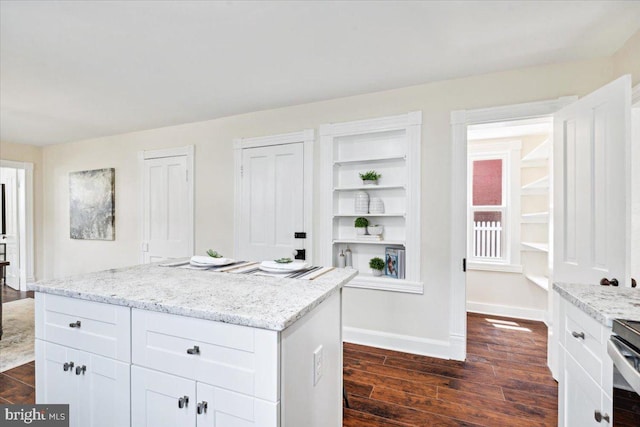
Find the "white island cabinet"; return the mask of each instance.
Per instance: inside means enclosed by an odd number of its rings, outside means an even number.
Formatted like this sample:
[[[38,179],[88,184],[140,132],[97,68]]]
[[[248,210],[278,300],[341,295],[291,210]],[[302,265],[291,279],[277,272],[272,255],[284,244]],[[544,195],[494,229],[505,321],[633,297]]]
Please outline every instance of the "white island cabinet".
[[[607,352],[607,344],[612,333],[611,322],[617,318],[633,320],[640,320],[640,312],[637,308],[640,304],[640,292],[631,288],[620,288],[591,285],[554,283],[553,335],[548,348],[559,363],[554,376],[558,379],[559,396],[558,409],[558,423],[560,427],[613,426],[613,402],[614,372],[613,363]]]
[[[354,272],[335,270],[313,281],[165,269],[152,265],[92,274],[84,277],[35,284],[31,286],[36,292],[36,403],[70,403],[71,427],[104,426],[207,426],[211,427],[342,426],[341,286],[353,277]],[[176,277],[190,284],[176,290]],[[118,279],[129,281],[129,285],[118,283]]]

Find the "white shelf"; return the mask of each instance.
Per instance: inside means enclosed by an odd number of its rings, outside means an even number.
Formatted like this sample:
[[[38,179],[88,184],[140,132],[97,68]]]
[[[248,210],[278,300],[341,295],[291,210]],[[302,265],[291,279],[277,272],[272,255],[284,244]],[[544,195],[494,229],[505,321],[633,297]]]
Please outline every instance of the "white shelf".
[[[548,223],[549,221],[549,212],[537,212],[535,213],[523,214],[521,218],[521,222],[524,223]]]
[[[363,186],[345,187],[334,187],[333,191],[348,191],[369,190],[377,190],[400,189],[406,189],[406,185],[361,185]]]
[[[549,286],[549,280],[547,277],[543,276],[536,275],[530,274],[524,274],[527,279],[535,284],[545,290],[548,290]]]
[[[380,245],[401,246],[405,246],[405,241],[386,240],[376,241],[367,240],[351,239],[337,239],[333,240],[333,244],[354,244],[358,243],[359,244]]]
[[[337,166],[351,164],[376,163],[390,161],[407,160],[405,155],[400,156],[377,157],[366,159],[339,160],[332,162]]]
[[[345,287],[372,289],[408,293],[419,294],[423,294],[423,283],[401,279],[396,279],[385,276],[374,276],[369,273],[360,272],[357,276],[345,285]]]
[[[522,248],[522,250],[528,251],[543,252],[548,252],[549,250],[549,244],[547,243],[524,242],[521,242]]]
[[[549,190],[549,176],[544,177],[523,186],[522,187],[522,195],[543,194],[548,194]]]
[[[337,218],[350,217],[405,217],[407,213],[381,213],[383,214],[377,213],[366,213],[368,214],[360,213],[350,213],[348,214],[334,214],[333,216]]]
[[[551,140],[548,138],[543,142],[522,158],[521,163],[526,163],[544,161],[543,165],[546,165],[546,160],[548,160],[550,156],[551,150]]]

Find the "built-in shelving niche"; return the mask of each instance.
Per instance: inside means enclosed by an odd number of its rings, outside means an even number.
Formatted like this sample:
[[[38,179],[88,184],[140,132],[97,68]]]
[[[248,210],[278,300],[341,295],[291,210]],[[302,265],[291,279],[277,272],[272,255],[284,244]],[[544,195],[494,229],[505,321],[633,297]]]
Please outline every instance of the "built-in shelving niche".
[[[349,247],[353,254],[353,266],[360,274],[346,286],[414,293],[423,293],[420,266],[420,158],[421,112],[413,112],[403,115],[345,123],[324,125],[320,127],[322,158],[322,177],[323,247],[321,253],[323,264],[336,266],[339,253]],[[384,258],[385,248],[390,246],[406,249],[406,279],[397,279],[386,276],[376,277],[372,275],[368,265],[371,258],[376,257]],[[383,241],[363,241],[358,239],[354,226],[354,219],[361,216],[366,217],[372,225],[377,224],[384,226]],[[369,214],[355,213],[355,197],[358,191],[366,191],[370,198],[377,197],[382,199],[385,213]],[[363,185],[358,173],[374,170],[382,175],[377,185]]]

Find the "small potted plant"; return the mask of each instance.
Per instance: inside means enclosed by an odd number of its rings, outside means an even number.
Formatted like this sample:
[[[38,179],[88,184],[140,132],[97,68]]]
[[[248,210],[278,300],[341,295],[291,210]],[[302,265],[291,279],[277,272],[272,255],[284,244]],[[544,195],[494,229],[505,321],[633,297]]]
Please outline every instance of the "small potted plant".
[[[366,218],[362,217],[359,217],[355,219],[354,225],[356,229],[356,234],[359,235],[365,235],[369,222]]]
[[[359,173],[359,175],[362,180],[364,185],[377,184],[378,179],[382,176],[382,175],[373,170],[362,173]]]
[[[373,257],[369,262],[369,266],[372,270],[372,274],[375,276],[380,276],[382,275],[382,271],[384,268],[384,260],[378,257]]]

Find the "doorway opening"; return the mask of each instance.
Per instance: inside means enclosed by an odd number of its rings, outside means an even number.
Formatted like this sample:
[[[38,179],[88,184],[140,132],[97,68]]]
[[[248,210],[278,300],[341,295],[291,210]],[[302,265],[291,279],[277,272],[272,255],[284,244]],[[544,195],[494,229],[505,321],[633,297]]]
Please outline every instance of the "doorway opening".
[[[551,240],[551,163],[553,124],[551,115],[529,119],[521,119],[471,125],[467,127],[467,263],[466,308],[471,312],[541,321],[546,318],[549,282]]]
[[[4,187],[4,198],[3,202],[4,218],[4,225],[0,239],[0,260],[5,260],[10,263],[4,267],[5,284],[15,290],[26,291],[27,281],[34,281],[33,268],[34,262],[33,243],[33,164],[0,160],[0,182]]]

